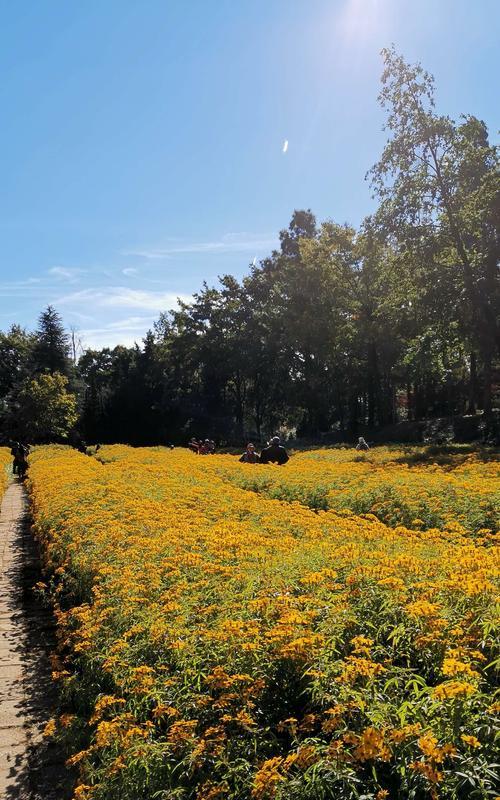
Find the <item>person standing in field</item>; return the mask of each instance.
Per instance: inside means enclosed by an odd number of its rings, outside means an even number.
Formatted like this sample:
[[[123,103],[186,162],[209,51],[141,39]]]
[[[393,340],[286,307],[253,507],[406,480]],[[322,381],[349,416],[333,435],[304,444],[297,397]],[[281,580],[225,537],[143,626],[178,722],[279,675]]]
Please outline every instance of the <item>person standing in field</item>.
[[[30,447],[19,442],[15,442],[11,450],[11,454],[14,456],[13,465],[13,474],[19,475],[19,477],[24,478],[28,467],[27,457],[29,456]]]
[[[245,451],[242,455],[239,460],[242,463],[250,463],[254,464],[256,463],[260,463],[261,460],[259,455],[256,451],[254,443],[248,443]]]
[[[28,463],[27,459],[29,452],[29,448],[21,445],[21,452],[19,460],[18,469],[19,478],[24,479],[26,472],[28,468]]]
[[[358,437],[358,442],[356,446],[356,450],[362,451],[366,451],[370,449],[368,444],[363,437]]]
[[[12,471],[14,475],[17,474],[18,466],[18,456],[20,448],[20,444],[17,442],[12,442],[11,448],[10,452],[13,457]]]
[[[264,464],[271,463],[276,463],[279,465],[283,465],[288,462],[289,458],[288,454],[285,448],[280,444],[280,440],[278,436],[276,436],[271,439],[270,445],[262,450],[260,458],[260,462]]]

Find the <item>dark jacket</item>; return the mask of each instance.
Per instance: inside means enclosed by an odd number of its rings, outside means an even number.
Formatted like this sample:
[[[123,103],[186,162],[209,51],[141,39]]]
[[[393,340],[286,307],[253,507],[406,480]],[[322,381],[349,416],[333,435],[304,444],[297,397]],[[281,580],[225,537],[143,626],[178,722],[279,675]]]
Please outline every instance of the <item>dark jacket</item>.
[[[284,447],[280,445],[270,445],[270,446],[262,450],[260,459],[261,463],[276,463],[283,466],[289,459],[289,457]]]
[[[261,459],[257,452],[250,452],[246,451],[240,458],[239,461],[243,463],[259,463]]]

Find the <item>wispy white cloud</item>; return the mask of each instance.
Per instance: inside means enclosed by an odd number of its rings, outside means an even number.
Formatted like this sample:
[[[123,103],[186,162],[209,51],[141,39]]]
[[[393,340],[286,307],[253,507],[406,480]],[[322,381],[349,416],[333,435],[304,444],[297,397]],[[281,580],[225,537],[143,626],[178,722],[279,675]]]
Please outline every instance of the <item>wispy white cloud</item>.
[[[73,282],[79,279],[82,275],[86,273],[86,270],[79,268],[68,267],[60,266],[54,266],[48,270],[48,274],[58,279],[70,282]]]
[[[116,286],[99,288],[90,288],[58,297],[53,303],[57,306],[74,306],[104,309],[119,308],[129,308],[147,310],[158,313],[176,306],[178,297],[184,300],[189,300],[190,296],[182,295],[177,295],[171,292],[137,290],[126,287]]]
[[[151,325],[155,320],[155,315],[148,315],[146,316],[132,316],[109,323],[106,327],[107,330],[144,331],[145,327]]]
[[[118,345],[129,347],[133,346],[136,342],[140,344],[149,329],[151,329],[156,318],[155,315],[142,316],[132,316],[114,321],[100,327],[85,328],[79,331],[83,343],[84,349],[108,347],[112,348]]]
[[[38,278],[32,277],[27,279],[18,281],[6,281],[0,283],[0,295],[3,297],[14,297],[38,294],[40,290],[39,286],[42,280]]]
[[[129,267],[122,269],[122,274],[128,277],[130,277],[138,274],[139,270],[135,268]]]
[[[84,329],[79,332],[84,350],[93,349],[100,349],[107,347],[111,349],[119,345],[126,347],[133,347],[136,343],[140,345],[145,335],[146,331],[134,334],[127,331],[112,331],[105,329]]]
[[[282,151],[284,154],[287,153],[289,144],[288,140],[286,139],[283,144]]]
[[[80,311],[73,309],[69,309],[65,312],[68,317],[76,319],[80,322],[85,323],[94,322],[95,318],[90,315],[82,313]]]
[[[278,240],[274,236],[259,234],[252,234],[244,232],[226,234],[217,240],[200,242],[196,241],[185,242],[179,241],[163,246],[122,251],[124,255],[135,256],[151,260],[171,258],[172,256],[185,254],[238,253],[261,251],[268,251],[277,246]]]

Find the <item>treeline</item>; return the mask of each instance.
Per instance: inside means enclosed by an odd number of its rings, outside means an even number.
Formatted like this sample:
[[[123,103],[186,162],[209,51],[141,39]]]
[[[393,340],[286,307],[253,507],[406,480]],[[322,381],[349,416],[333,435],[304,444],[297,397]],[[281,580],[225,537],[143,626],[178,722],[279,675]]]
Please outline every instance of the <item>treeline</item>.
[[[69,342],[53,309],[44,311],[37,334],[29,334],[16,327],[0,337],[0,395],[3,399],[2,426],[33,424],[25,407],[31,391],[49,378],[60,382],[54,394],[66,395],[60,414],[69,413],[72,428],[89,441],[121,441],[135,444],[184,440],[193,433],[231,442],[249,435],[261,438],[281,428],[309,437],[336,430],[356,431],[388,425],[400,420],[490,411],[499,404],[500,306],[498,271],[500,260],[500,177],[498,149],[489,143],[486,125],[471,115],[456,122],[435,111],[433,78],[419,66],[410,66],[393,49],[385,51],[380,101],[387,113],[388,140],[380,159],[368,174],[379,207],[358,229],[330,221],[319,223],[310,210],[294,211],[289,227],[280,233],[280,248],[255,266],[241,282],[226,274],[215,288],[205,285],[192,301],[162,315],[139,347],[87,350],[77,363],[71,363]]]

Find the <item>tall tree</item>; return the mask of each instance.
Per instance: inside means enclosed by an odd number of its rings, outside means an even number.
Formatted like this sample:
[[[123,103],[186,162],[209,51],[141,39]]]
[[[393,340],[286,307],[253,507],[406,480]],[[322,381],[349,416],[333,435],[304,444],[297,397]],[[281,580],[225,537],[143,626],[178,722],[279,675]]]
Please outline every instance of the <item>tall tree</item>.
[[[69,342],[69,338],[64,328],[61,317],[55,309],[49,305],[41,314],[39,318],[39,326],[35,336],[35,344],[33,350],[33,362],[34,372],[48,372],[52,374],[58,372],[64,375],[70,375]]]
[[[386,234],[425,264],[432,265],[427,280],[434,278],[436,270],[454,291],[450,305],[440,311],[455,317],[473,352],[479,352],[483,369],[483,407],[488,410],[491,406],[492,362],[500,342],[499,289],[498,274],[500,217],[496,212],[499,207],[500,180],[498,150],[489,144],[485,124],[470,116],[460,126],[448,117],[438,115],[434,109],[434,79],[418,65],[409,65],[393,48],[383,51],[385,66],[382,78],[381,105],[388,111],[387,126],[390,136],[380,160],[371,170],[372,184],[381,201],[377,217]],[[430,284],[438,286],[437,279]]]

